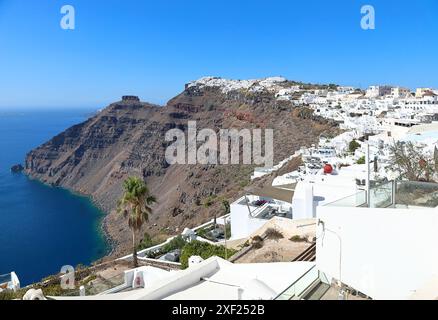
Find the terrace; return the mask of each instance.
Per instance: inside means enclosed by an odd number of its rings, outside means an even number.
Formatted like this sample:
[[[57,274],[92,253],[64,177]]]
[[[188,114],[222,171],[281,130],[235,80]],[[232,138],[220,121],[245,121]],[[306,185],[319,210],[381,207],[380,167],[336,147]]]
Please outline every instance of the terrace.
[[[281,217],[288,218],[292,218],[291,206],[283,201],[265,197],[253,195],[249,195],[241,198],[236,201],[237,205],[245,206],[249,215],[253,218],[269,220],[276,216]]]
[[[366,191],[362,190],[352,195],[337,200],[327,204],[324,206],[333,207],[358,207],[381,208],[394,208],[398,209],[423,208],[425,209],[438,207],[438,184],[434,183],[403,181],[389,181],[389,182],[378,184],[374,183],[370,190],[369,202],[367,199]]]
[[[330,279],[314,265],[306,272],[285,290],[274,299],[277,300],[367,300],[366,296],[356,291],[349,288],[343,288],[339,287]]]
[[[390,181],[383,183],[371,183],[371,189],[368,195],[365,191],[360,191],[352,195],[327,204],[317,207],[318,224],[317,233],[317,264],[319,270],[348,286],[353,288],[374,299],[407,299],[435,275],[438,264],[438,256],[433,254],[438,238],[436,231],[438,223],[438,184],[432,183],[401,181]],[[409,255],[415,257],[410,260]]]
[[[260,193],[267,196],[251,195],[247,195],[239,199],[230,205],[231,213],[231,235],[232,240],[246,238],[261,227],[269,220],[275,217],[290,219],[292,219],[292,206],[290,202],[278,200],[281,196],[280,193],[287,193],[286,197],[282,197],[284,199],[292,199],[293,191],[283,190],[272,188],[279,194],[277,195],[265,191],[265,192]],[[274,197],[269,197],[268,193]]]

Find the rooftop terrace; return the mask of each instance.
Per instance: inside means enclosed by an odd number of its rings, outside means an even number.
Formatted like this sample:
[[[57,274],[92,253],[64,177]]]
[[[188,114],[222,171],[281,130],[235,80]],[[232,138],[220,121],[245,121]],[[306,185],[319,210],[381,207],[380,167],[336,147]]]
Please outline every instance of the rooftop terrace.
[[[367,202],[367,198],[366,191],[362,190],[349,196],[327,204],[325,206],[342,207],[359,207],[382,208],[434,208],[438,207],[438,184],[434,183],[403,181],[391,181],[386,183],[376,184],[376,183],[371,187],[370,194],[369,205]]]
[[[249,195],[238,199],[235,203],[248,208],[251,217],[260,219],[269,220],[274,217],[292,218],[292,213],[290,204],[287,203],[280,200],[273,200],[268,197]]]

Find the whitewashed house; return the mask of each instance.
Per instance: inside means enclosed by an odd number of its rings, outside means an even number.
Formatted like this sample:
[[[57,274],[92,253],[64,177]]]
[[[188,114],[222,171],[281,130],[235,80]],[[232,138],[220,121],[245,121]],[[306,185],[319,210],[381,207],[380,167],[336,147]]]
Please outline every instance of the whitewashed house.
[[[289,186],[289,190],[287,185],[282,188],[271,187],[262,189],[257,194],[250,194],[242,197],[230,204],[231,232],[231,240],[241,239],[249,237],[249,236],[261,227],[268,221],[274,217],[279,217],[285,219],[292,219],[293,217],[292,208],[293,186]]]
[[[317,266],[320,271],[342,283],[374,299],[409,299],[424,287],[429,285],[437,277],[438,263],[438,255],[435,248],[438,241],[438,235],[436,231],[438,227],[438,185],[407,182],[390,182],[371,190],[369,202],[362,200],[367,196],[362,191],[340,200],[317,208],[318,224],[317,239]],[[438,285],[428,295],[422,298],[433,299],[438,298]]]

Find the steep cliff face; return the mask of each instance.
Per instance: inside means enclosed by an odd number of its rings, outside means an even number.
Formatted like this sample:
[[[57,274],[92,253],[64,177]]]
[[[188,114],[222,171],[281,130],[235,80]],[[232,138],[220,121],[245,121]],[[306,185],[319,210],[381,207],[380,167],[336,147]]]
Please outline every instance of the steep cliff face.
[[[254,91],[241,87],[224,90],[224,84],[206,85],[201,81],[187,86],[185,91],[171,100],[163,107],[140,102],[135,99],[127,99],[113,104],[85,122],[70,128],[29,153],[26,158],[26,172],[32,177],[49,184],[66,188],[92,197],[108,214],[104,222],[104,227],[115,243],[115,254],[121,254],[130,248],[130,234],[125,222],[115,211],[116,203],[122,192],[122,182],[127,176],[135,175],[143,177],[158,200],[145,231],[152,235],[173,234],[201,222],[214,215],[221,213],[221,203],[223,199],[233,200],[248,184],[254,165],[169,165],[165,160],[165,151],[169,143],[165,141],[165,134],[169,129],[176,128],[186,130],[188,121],[196,121],[198,129],[209,128],[216,130],[230,128],[242,129],[265,128],[274,129],[274,153],[275,163],[289,156],[302,146],[316,142],[321,133],[337,130],[334,124],[301,118],[290,101],[277,98],[278,89],[291,84],[282,83],[273,91],[265,86]]]

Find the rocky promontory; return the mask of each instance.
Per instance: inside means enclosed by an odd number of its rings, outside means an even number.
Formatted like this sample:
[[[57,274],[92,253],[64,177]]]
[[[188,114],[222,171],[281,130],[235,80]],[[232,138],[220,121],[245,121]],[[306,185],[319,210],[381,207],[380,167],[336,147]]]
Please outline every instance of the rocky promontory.
[[[21,173],[24,169],[24,168],[22,164],[15,164],[17,165],[13,165],[10,170],[11,170],[12,173]]]

